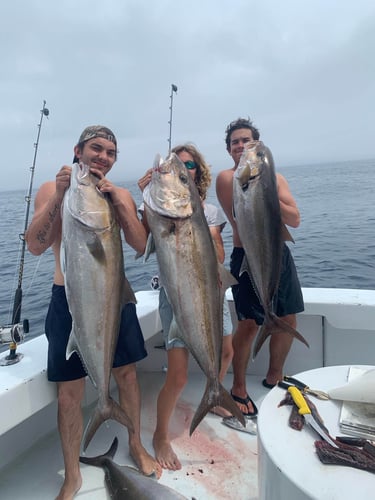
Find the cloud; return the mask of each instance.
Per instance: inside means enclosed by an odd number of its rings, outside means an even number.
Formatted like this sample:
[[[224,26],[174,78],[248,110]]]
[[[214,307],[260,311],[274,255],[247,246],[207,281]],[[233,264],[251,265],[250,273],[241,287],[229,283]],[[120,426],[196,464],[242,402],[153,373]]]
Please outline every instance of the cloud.
[[[303,163],[375,157],[372,127],[374,120],[375,69],[372,55],[375,35],[375,7],[371,0],[359,0],[354,4],[337,0],[306,2],[296,0],[255,2],[250,0],[173,2],[168,0],[108,0],[105,4],[96,0],[65,0],[54,2],[14,0],[3,5],[0,20],[1,71],[0,88],[0,133],[5,145],[3,157],[8,177],[0,189],[25,188],[41,106],[45,98],[51,116],[43,124],[38,155],[35,184],[54,178],[60,166],[71,161],[73,147],[82,129],[89,124],[103,123],[115,131],[119,140],[120,157],[112,175],[117,180],[137,179],[151,164],[157,151],[165,156],[168,146],[171,83],[179,86],[174,98],[172,142],[194,141],[217,171],[230,165],[230,159],[225,150],[224,133],[227,123],[237,117],[250,115],[260,129],[264,141],[271,147],[277,164]]]

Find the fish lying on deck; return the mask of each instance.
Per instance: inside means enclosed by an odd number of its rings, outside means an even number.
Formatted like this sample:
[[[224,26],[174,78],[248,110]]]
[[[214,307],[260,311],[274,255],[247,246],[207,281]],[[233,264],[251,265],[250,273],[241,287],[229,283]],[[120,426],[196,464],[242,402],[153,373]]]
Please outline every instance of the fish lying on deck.
[[[233,178],[233,208],[239,234],[245,254],[240,273],[248,272],[253,285],[265,314],[264,324],[260,327],[254,343],[253,357],[255,357],[268,336],[275,333],[286,332],[294,336],[308,346],[307,342],[301,334],[275,315],[272,309],[272,302],[278,288],[281,271],[283,246],[285,240],[293,240],[281,219],[276,177],[272,155],[269,149],[260,141],[254,141],[244,151]]]
[[[204,394],[191,423],[190,435],[210,409],[216,406],[223,406],[245,425],[244,417],[231,397],[218,380],[221,357],[223,330],[223,302],[225,289],[236,282],[232,275],[219,263],[197,188],[186,167],[173,152],[164,162],[159,157],[154,168],[151,181],[144,191],[143,197],[147,219],[152,235],[146,249],[146,260],[150,251],[150,240],[154,241],[160,272],[160,276],[174,314],[169,333],[169,340],[176,338],[182,340],[206,376],[207,382]]]
[[[62,243],[61,256],[65,282],[66,295],[73,322],[66,353],[67,360],[73,352],[77,352],[92,382],[98,391],[98,404],[86,428],[84,438],[84,449],[86,449],[97,429],[105,420],[114,419],[126,426],[132,428],[132,424],[120,406],[109,396],[109,385],[114,353],[117,341],[122,307],[126,302],[136,302],[135,296],[125,277],[120,230],[115,218],[112,206],[107,196],[103,195],[96,187],[98,179],[91,174],[88,166],[81,164],[74,164],[72,169],[71,184],[64,197],[62,212]]]
[[[121,466],[114,462],[113,458],[117,450],[119,440],[115,438],[108,452],[100,456],[94,457],[80,457],[80,462],[90,465],[103,468],[105,472],[105,481],[111,500],[187,500],[184,496],[170,488],[157,482],[157,480],[143,475],[135,468],[128,466]]]

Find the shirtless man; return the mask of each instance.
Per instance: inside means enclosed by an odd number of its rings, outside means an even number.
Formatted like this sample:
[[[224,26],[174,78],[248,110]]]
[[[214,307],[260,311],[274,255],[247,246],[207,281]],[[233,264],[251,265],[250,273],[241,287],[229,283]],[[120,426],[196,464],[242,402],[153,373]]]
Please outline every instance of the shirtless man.
[[[234,166],[230,169],[221,171],[217,177],[216,184],[217,197],[232,227],[233,235],[233,251],[231,257],[231,272],[237,278],[239,284],[232,287],[233,294],[238,320],[238,325],[233,337],[233,383],[231,393],[244,415],[254,418],[257,414],[257,408],[247,393],[246,384],[246,371],[251,352],[252,343],[256,335],[259,324],[263,323],[264,311],[252,286],[249,276],[245,273],[239,277],[239,273],[244,252],[232,211],[233,203],[233,175],[238,166],[243,151],[246,144],[254,140],[259,140],[259,132],[249,119],[239,118],[228,125],[226,132],[226,144],[227,150],[234,162]],[[296,328],[296,313],[303,311],[304,307],[302,293],[293,259],[286,244],[284,243],[282,269],[278,298],[275,308],[275,313],[291,326]],[[283,367],[293,341],[292,335],[272,335],[270,341],[270,354],[269,365],[266,377],[262,382],[265,387],[272,388],[283,376]],[[287,181],[282,175],[277,173],[276,176],[282,221],[287,225],[296,228],[300,223],[300,216],[298,208],[289,188]]]
[[[58,398],[58,423],[65,468],[65,479],[57,499],[62,500],[72,499],[81,487],[82,481],[79,463],[80,448],[83,431],[83,422],[81,403],[83,398],[86,374],[76,353],[66,362],[65,355],[66,347],[71,328],[71,318],[66,300],[63,275],[60,265],[60,250],[62,227],[61,214],[61,206],[65,192],[70,184],[72,167],[64,165],[56,175],[56,181],[46,182],[40,187],[35,200],[35,213],[26,234],[27,247],[33,255],[40,255],[51,246],[55,256],[55,266],[52,296],[46,320],[46,334],[49,343],[48,356],[48,380],[57,382]],[[127,304],[122,311],[120,332],[112,372],[118,387],[120,405],[133,423],[134,431],[129,432],[129,452],[139,469],[146,475],[154,474],[159,478],[162,471],[160,465],[143,447],[140,437],[140,394],[136,376],[136,363],[147,355],[134,304]],[[102,126],[90,126],[83,131],[74,150],[74,162],[82,162],[90,166],[91,172],[100,178],[98,188],[102,192],[109,193],[127,243],[138,252],[143,253],[146,245],[146,231],[138,218],[135,203],[128,190],[116,186],[105,177],[117,159],[117,141],[112,131]]]

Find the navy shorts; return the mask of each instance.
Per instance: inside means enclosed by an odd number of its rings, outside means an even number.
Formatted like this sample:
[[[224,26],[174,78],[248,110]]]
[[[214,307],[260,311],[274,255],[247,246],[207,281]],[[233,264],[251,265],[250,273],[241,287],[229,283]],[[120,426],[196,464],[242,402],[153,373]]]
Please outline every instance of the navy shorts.
[[[65,291],[65,287],[54,284],[52,288],[52,295],[45,323],[45,331],[48,341],[48,357],[47,372],[48,380],[54,382],[69,381],[79,379],[86,376],[86,372],[76,352],[66,361],[66,349],[72,325],[72,319],[68,307]],[[120,329],[117,345],[114,358],[113,367],[118,367],[137,362],[145,358],[147,354],[144,343],[144,339],[136,313],[136,306],[132,303],[127,303],[122,310]]]
[[[240,247],[235,247],[232,253],[230,263],[230,268],[231,272],[238,282],[238,285],[232,286],[232,292],[237,314],[238,320],[253,319],[259,325],[263,324],[264,318],[264,309],[260,303],[249,276],[246,272],[239,276],[242,262],[244,255],[244,249]],[[294,261],[288,246],[284,244],[282,259],[282,266],[279,287],[273,302],[273,306],[275,314],[280,317],[298,313],[304,310],[303,296]]]

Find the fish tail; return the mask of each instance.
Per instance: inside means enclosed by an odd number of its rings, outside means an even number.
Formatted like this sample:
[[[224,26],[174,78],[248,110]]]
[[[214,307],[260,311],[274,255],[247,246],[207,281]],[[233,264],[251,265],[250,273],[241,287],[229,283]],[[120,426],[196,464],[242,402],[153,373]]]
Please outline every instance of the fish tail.
[[[244,416],[227,391],[222,385],[215,380],[211,382],[208,379],[204,394],[197,410],[196,411],[192,420],[189,432],[191,436],[194,431],[209,411],[216,406],[221,406],[225,408],[241,422],[244,427],[246,427]]]
[[[239,420],[244,427],[246,427],[246,422],[243,414],[240,410],[238,406],[234,401],[232,397],[226,389],[220,384],[219,387],[219,398],[217,402],[217,406],[221,406],[227,410],[235,417]]]
[[[128,428],[131,432],[134,431],[133,423],[132,422],[119,404],[115,401],[111,399],[112,404],[112,408],[111,417],[112,419],[117,421]]]
[[[93,457],[89,457],[81,456],[79,458],[80,462],[86,464],[95,466],[100,467],[102,466],[104,461],[109,458],[113,459],[118,447],[118,439],[116,436],[113,441],[111,446],[107,452],[101,455]]]
[[[268,336],[275,334],[287,333],[298,339],[308,347],[309,345],[305,338],[295,329],[273,313],[271,313],[265,318],[265,322],[260,327],[255,340],[253,351],[253,361]]]
[[[275,326],[276,324],[275,331],[271,333],[279,333],[283,331],[288,333],[292,335],[303,343],[309,348],[309,344],[305,338],[295,329],[285,322],[285,321],[273,314],[272,316]]]
[[[105,405],[101,404],[99,401],[94,413],[91,418],[85,430],[83,442],[83,451],[86,450],[94,435],[102,423],[110,419],[116,420],[120,423],[127,427],[129,430],[133,430],[133,424],[118,403],[111,398],[109,398]]]

